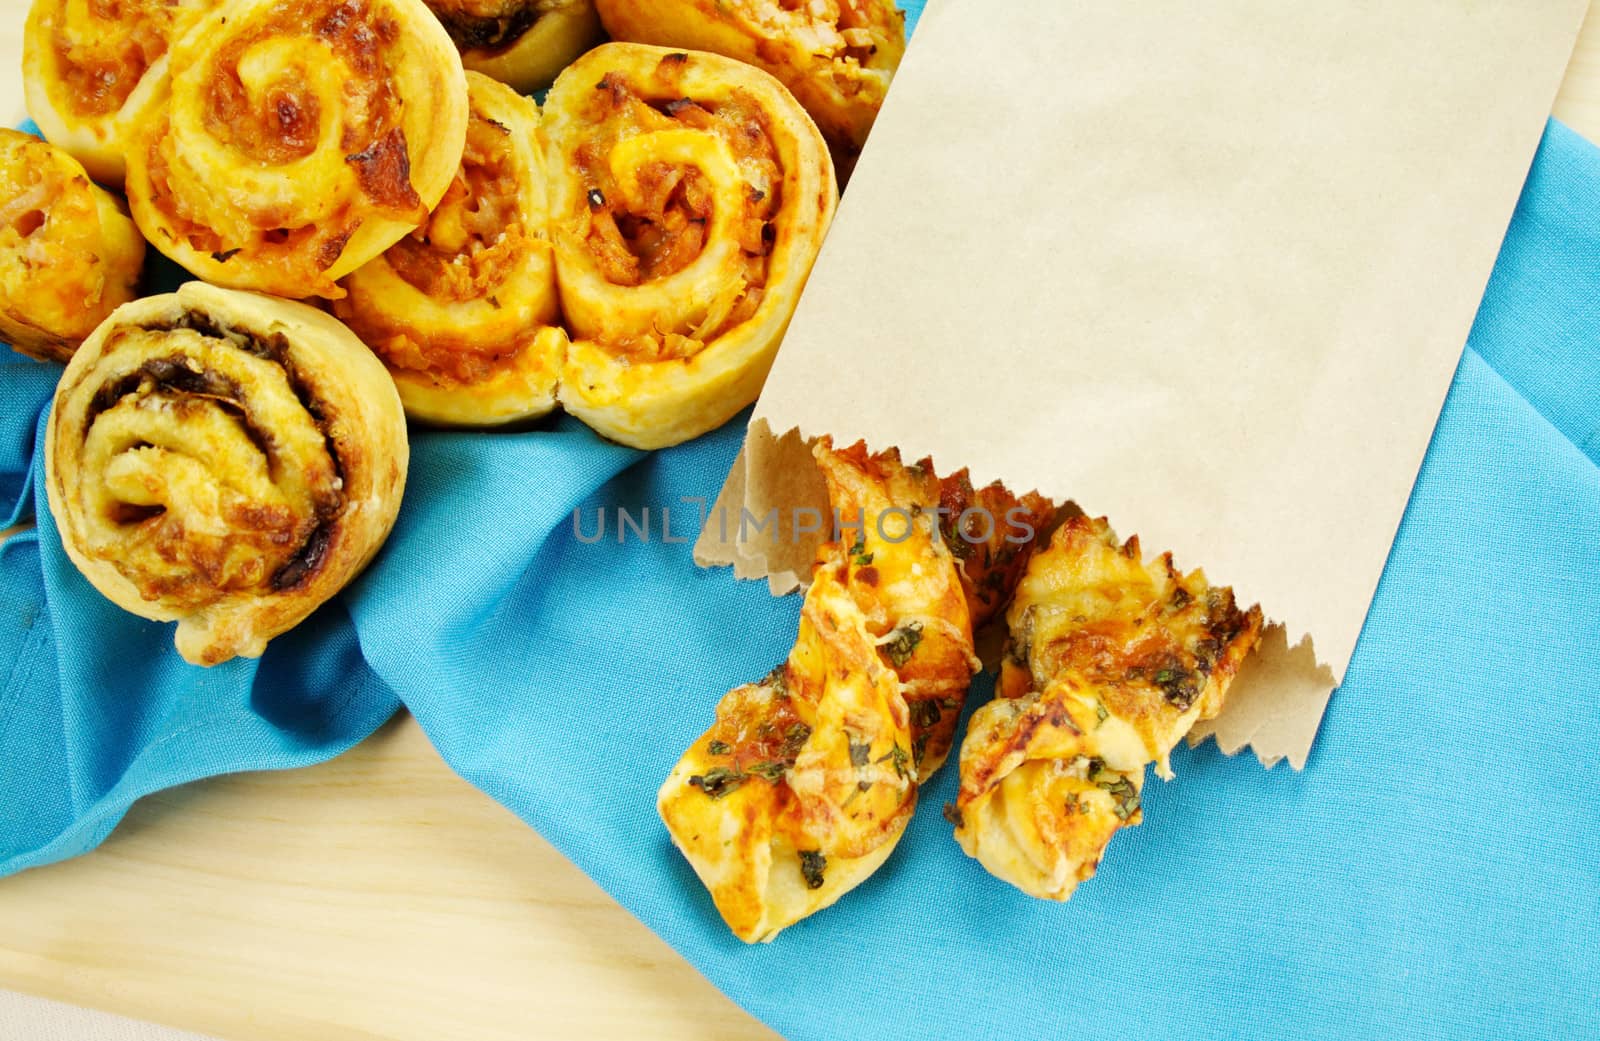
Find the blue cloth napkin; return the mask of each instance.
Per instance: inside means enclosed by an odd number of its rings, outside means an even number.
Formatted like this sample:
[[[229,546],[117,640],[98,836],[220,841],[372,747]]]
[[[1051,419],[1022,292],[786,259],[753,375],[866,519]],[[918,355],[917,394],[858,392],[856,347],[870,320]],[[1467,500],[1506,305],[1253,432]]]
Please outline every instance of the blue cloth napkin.
[[[744,1007],[795,1040],[914,1036],[1291,1037],[1568,1037],[1592,1035],[1600,994],[1600,776],[1592,749],[1600,717],[1600,151],[1552,122],[1527,184],[1355,657],[1303,774],[1220,755],[1212,744],[1174,755],[1179,781],[1147,787],[1146,824],[1117,837],[1099,875],[1064,906],[1031,901],[960,854],[938,810],[956,786],[948,768],[923,792],[921,811],[885,868],[838,905],[754,949],[733,940],[654,815],[654,790],[727,688],[765,673],[791,646],[799,603],[691,563],[697,497],[714,497],[738,447],[743,423],[650,456],[605,443],[569,419],[513,436],[417,433],[404,509],[384,551],[360,581],[261,659],[203,672],[179,663],[167,628],[135,620],[103,602],[64,559],[30,460],[52,370],[8,358],[0,387],[0,514],[34,505],[39,528],[0,549],[0,875],[90,849],[140,794],[214,773],[298,765],[338,753],[405,702],[453,768],[527,820]],[[616,507],[651,516],[652,538],[619,537]]]

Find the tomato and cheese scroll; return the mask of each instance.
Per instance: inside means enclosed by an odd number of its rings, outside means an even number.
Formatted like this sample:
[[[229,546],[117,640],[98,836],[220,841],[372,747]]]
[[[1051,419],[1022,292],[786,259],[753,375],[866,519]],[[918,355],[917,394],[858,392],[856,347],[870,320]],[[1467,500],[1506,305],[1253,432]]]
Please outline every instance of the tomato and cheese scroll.
[[[69,558],[94,586],[117,605],[144,618],[177,622],[175,645],[187,662],[204,665],[262,654],[269,640],[296,625],[350,581],[376,552],[394,523],[406,477],[408,453],[404,415],[392,381],[372,353],[336,319],[307,305],[190,282],[174,293],[137,300],[116,310],[73,356],[57,390],[45,444],[48,503]]]
[[[23,33],[23,81],[28,111],[47,139],[70,152],[97,181],[121,186],[131,135],[149,105],[165,68],[168,49],[217,2],[210,0],[33,0]]]
[[[545,415],[555,407],[556,384],[566,342],[559,315],[553,262],[546,229],[547,212],[536,103],[488,77],[468,72],[471,112],[462,162],[449,189],[422,225],[341,282],[347,295],[332,302],[332,310],[378,354],[393,375],[408,414],[419,420],[462,426],[488,426]]]
[[[134,297],[144,260],[145,242],[116,198],[90,180],[82,165],[61,149],[21,132],[0,128],[0,340],[37,359],[65,362],[76,348],[114,308]]]
[[[1140,794],[1147,764],[1154,762],[1161,777],[1171,778],[1167,755],[1199,719],[1214,718],[1240,665],[1259,640],[1263,617],[1258,607],[1240,610],[1229,588],[1211,586],[1199,569],[1184,576],[1175,570],[1169,553],[1144,563],[1136,536],[1120,544],[1106,523],[1079,514],[1063,522],[1046,548],[1033,555],[1008,611],[1010,638],[994,700],[975,711],[960,753],[960,791],[950,812],[959,844],[991,873],[1036,897],[1065,901],[1081,881],[1091,878],[1116,830],[1141,822]]]
[[[627,44],[606,44],[583,56],[559,77],[544,106],[556,266],[562,305],[573,340],[560,384],[562,406],[605,436],[634,447],[657,448],[681,442],[719,426],[756,399],[835,209],[837,193],[830,157],[813,123],[780,83],[759,70],[720,56]]]
[[[843,164],[860,152],[906,49],[905,18],[891,0],[703,0],[595,0],[605,28],[615,39],[710,51],[761,67],[784,83],[814,119]]]
[[[132,215],[151,244],[199,277],[215,284],[296,298],[340,295],[336,282],[421,223],[452,182],[462,155],[468,112],[465,74],[449,37],[420,0],[232,0],[204,17],[171,51],[169,69],[157,85],[157,103],[140,125],[128,157],[127,188]]]
[[[561,70],[604,37],[592,0],[425,0],[460,51],[463,63],[468,70],[480,72],[527,94],[549,86]]]
[[[976,666],[964,599],[954,562],[934,523],[939,486],[927,467],[903,467],[895,454],[869,457],[860,446],[835,454],[825,444],[816,451],[837,509],[864,522],[822,547],[803,603],[797,641],[786,662],[762,681],[737,688],[721,699],[713,726],[684,754],[660,790],[658,808],[675,844],[689,860],[734,934],[748,942],[769,940],[783,928],[831,904],[874,872],[895,847],[915,807],[919,749],[925,766],[956,721],[955,711],[919,718],[919,705],[958,706]]]

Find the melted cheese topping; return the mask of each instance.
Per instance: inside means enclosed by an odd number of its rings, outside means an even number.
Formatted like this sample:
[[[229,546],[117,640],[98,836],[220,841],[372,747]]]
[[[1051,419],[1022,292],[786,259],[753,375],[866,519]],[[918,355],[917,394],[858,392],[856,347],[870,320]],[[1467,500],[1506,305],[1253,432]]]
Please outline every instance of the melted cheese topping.
[[[466,123],[466,83],[444,31],[419,0],[245,0],[213,13],[173,49],[169,104],[151,114],[129,159],[128,189],[133,214],[154,245],[212,283],[291,296],[340,295],[333,281],[370,258],[423,220],[451,182],[462,152]]]
[[[90,181],[82,166],[58,148],[18,131],[0,130],[0,339],[37,358],[63,361],[116,306],[134,298],[144,256],[144,242],[115,197]]]
[[[718,705],[716,721],[675,766],[658,796],[662,818],[735,934],[747,941],[768,940],[787,925],[834,902],[875,870],[898,842],[914,806],[920,765],[925,771],[947,747],[975,662],[966,605],[954,563],[933,521],[940,485],[926,466],[905,467],[894,453],[869,457],[861,445],[835,453],[825,442],[816,451],[835,507],[846,518],[864,516],[865,524],[824,547],[805,598],[797,641],[785,664],[762,682],[737,688]],[[931,704],[948,710],[931,717],[916,707]],[[897,513],[880,529],[876,519],[892,509]]]
[[[121,183],[131,132],[150,97],[152,81],[161,78],[169,49],[216,3],[212,0],[33,0],[23,36],[24,83],[30,112],[48,139],[72,152],[94,177],[108,183]]]
[[[691,0],[596,0],[603,23],[616,39],[711,51],[759,66],[784,83],[813,117],[841,159],[856,154],[865,140],[905,50],[904,15],[888,0],[719,0],[714,4]]]
[[[560,400],[565,408],[609,438],[643,449],[670,445],[720,425],[756,398],[833,214],[838,196],[831,161],[817,128],[781,84],[758,69],[720,56],[613,42],[591,50],[561,74],[547,97],[544,113],[553,238],[561,303],[573,340],[561,377]]]
[[[409,413],[421,419],[484,425],[542,414],[554,408],[556,379],[566,340],[556,324],[559,318],[554,267],[546,227],[548,214],[536,104],[484,76],[468,73],[471,113],[461,165],[439,204],[419,227],[342,282],[347,295],[333,303],[333,311],[379,354],[395,376]]]
[[[87,340],[63,375],[50,421],[46,454],[48,497],[68,554],[97,587],[127,610],[159,620],[178,620],[177,647],[189,661],[210,665],[238,654],[259,655],[269,639],[302,619],[353,575],[382,541],[397,511],[407,458],[403,413],[389,377],[368,350],[332,317],[299,304],[190,283],[174,294],[141,299],[119,309]]]
[[[994,702],[975,712],[961,752],[961,789],[954,808],[957,840],[991,872],[1035,896],[1066,900],[1078,883],[1092,876],[1114,831],[1141,820],[1139,794],[1147,764],[1152,762],[1169,778],[1168,753],[1198,720],[1219,713],[1226,691],[1244,658],[1260,639],[1260,609],[1239,610],[1229,589],[1210,586],[1200,570],[1183,576],[1173,568],[1170,554],[1144,563],[1136,537],[1121,545],[1104,521],[1079,516],[1062,523],[1048,549],[1033,555],[1009,609],[1010,640]]]
[[[658,66],[657,82],[635,85],[620,71],[605,74],[583,115],[588,130],[582,141],[571,147],[589,217],[584,242],[597,268],[612,286],[636,288],[650,283],[653,299],[662,303],[649,324],[599,328],[591,336],[617,355],[646,361],[689,357],[754,314],[762,299],[772,234],[769,223],[782,204],[775,149],[766,132],[766,116],[751,96],[735,87],[723,101],[684,97],[678,79],[683,62],[666,60]]]

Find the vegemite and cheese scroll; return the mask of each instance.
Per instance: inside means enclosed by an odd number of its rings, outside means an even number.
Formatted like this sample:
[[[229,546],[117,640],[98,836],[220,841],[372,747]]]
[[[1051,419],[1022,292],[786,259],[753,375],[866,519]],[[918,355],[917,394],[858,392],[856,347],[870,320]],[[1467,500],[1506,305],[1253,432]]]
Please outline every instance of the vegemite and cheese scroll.
[[[360,571],[385,539],[395,519],[406,477],[408,453],[404,416],[393,383],[373,354],[335,318],[304,304],[189,282],[175,293],[137,300],[116,310],[73,356],[57,390],[46,439],[46,484],[50,509],[69,558],[99,591],[127,611],[156,620],[177,620],[176,647],[187,661],[208,666],[239,656],[260,656],[269,640],[299,623]]]
[[[960,794],[949,812],[959,844],[991,873],[1035,897],[1064,900],[1094,872],[1116,830],[1141,822],[1140,794],[1147,764],[1154,762],[1162,777],[1171,777],[1167,754],[1198,720],[1216,716],[1239,666],[1259,640],[1262,618],[1259,608],[1239,609],[1230,589],[1211,586],[1200,571],[1180,575],[1167,554],[1145,563],[1136,537],[1120,544],[1106,523],[1079,514],[1062,523],[1045,549],[1033,554],[1007,613],[1011,636],[994,700],[975,711],[960,751]]]
[[[601,40],[603,33],[592,0],[425,0],[458,47],[465,67],[506,83],[518,91],[528,93],[548,87],[564,67]]]
[[[785,927],[831,904],[870,875],[894,849],[914,808],[919,771],[935,766],[957,714],[920,718],[918,705],[959,706],[976,665],[966,604],[954,557],[942,541],[935,518],[940,488],[927,465],[903,466],[895,453],[869,457],[861,446],[835,453],[824,442],[816,451],[836,510],[865,522],[822,547],[804,600],[797,642],[784,663],[762,681],[737,688],[721,699],[713,726],[684,754],[660,790],[658,808],[674,841],[690,862],[734,934],[748,942],[769,940]]]
[[[332,302],[333,311],[377,353],[393,375],[408,414],[418,419],[455,425],[489,426],[551,412],[567,338],[560,326],[554,267],[546,228],[548,214],[536,104],[486,76],[467,73],[471,108],[464,154],[454,180],[424,223],[342,281],[347,295]]]
[[[67,361],[73,351],[113,309],[134,297],[145,253],[144,241],[116,197],[92,182],[82,166],[65,151],[29,135],[0,128],[0,341],[41,360]]]
[[[881,106],[906,46],[904,14],[887,0],[714,0],[595,0],[606,30],[616,39],[717,52],[766,69],[785,84],[815,120],[844,168],[861,149]]]
[[[157,85],[158,103],[142,119],[128,158],[127,190],[134,220],[155,247],[209,283],[291,297],[338,296],[337,280],[380,253],[423,220],[451,183],[461,159],[468,111],[464,72],[452,42],[421,0],[232,0],[204,17],[171,51],[169,69]]]
[[[100,182],[121,186],[132,132],[149,105],[165,68],[168,49],[216,3],[210,0],[33,0],[23,34],[23,82],[29,112],[47,139],[69,151]]]
[[[814,124],[779,82],[756,68],[716,55],[616,43],[597,47],[564,71],[548,95],[543,114],[560,301],[573,339],[558,395],[564,407],[604,435],[637,448],[657,448],[681,442],[721,425],[757,397],[834,211],[837,193],[830,156]]]

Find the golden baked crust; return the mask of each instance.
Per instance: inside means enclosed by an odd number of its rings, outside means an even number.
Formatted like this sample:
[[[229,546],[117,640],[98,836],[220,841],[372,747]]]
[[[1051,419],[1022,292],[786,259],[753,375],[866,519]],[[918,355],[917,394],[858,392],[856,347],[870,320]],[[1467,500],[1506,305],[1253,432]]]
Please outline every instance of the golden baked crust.
[[[958,843],[992,873],[1034,896],[1064,901],[1081,881],[1091,877],[1115,831],[1142,820],[1139,799],[1146,765],[1154,761],[1162,777],[1171,777],[1167,754],[1199,719],[1215,717],[1238,667],[1260,639],[1260,608],[1239,609],[1229,589],[1210,586],[1200,570],[1183,576],[1173,568],[1170,553],[1144,563],[1136,537],[1120,545],[1104,519],[1092,520],[1080,514],[1066,519],[1046,548],[1033,555],[1008,611],[1010,638],[994,701],[974,712],[960,755],[961,788],[952,812]]]
[[[605,44],[579,59],[558,78],[545,103],[544,124],[556,263],[562,306],[573,338],[558,394],[564,407],[601,433],[624,444],[653,449],[681,442],[721,425],[757,397],[838,200],[831,162],[816,127],[780,83],[759,70],[720,56],[627,44]]]
[[[425,219],[454,178],[463,151],[468,109],[464,72],[450,38],[420,0],[232,0],[206,16],[171,49],[168,69],[155,86],[154,104],[142,117],[128,156],[127,187],[132,215],[151,244],[195,274],[215,284],[294,297],[340,295],[335,281],[376,256]]]
[[[592,0],[426,0],[459,49],[465,67],[506,83],[519,92],[530,93],[549,86],[562,69],[603,38],[603,31]]]
[[[941,480],[941,521],[945,542],[960,561],[960,575],[975,632],[1003,613],[1035,548],[1055,517],[1057,507],[1048,499],[1034,491],[1018,497],[998,481],[975,489],[965,468]]]
[[[165,71],[168,48],[217,3],[210,0],[33,0],[23,34],[23,81],[29,112],[46,139],[72,153],[95,179],[114,186],[122,184],[131,134],[151,101],[156,83]]]
[[[300,622],[362,570],[392,528],[405,482],[409,453],[403,413],[393,383],[377,359],[336,319],[307,305],[191,282],[172,293],[126,303],[97,328],[70,361],[56,392],[45,448],[47,498],[68,557],[99,591],[124,609],[149,619],[178,621],[175,644],[186,661],[206,665],[263,652],[269,640]]]
[[[38,359],[64,362],[110,311],[134,297],[145,253],[144,241],[116,197],[91,182],[83,167],[65,151],[21,132],[0,128],[0,340]]]
[[[827,139],[843,171],[864,144],[906,48],[904,14],[889,0],[816,0],[802,4],[782,0],[596,0],[605,29],[616,39],[716,52],[761,67],[782,81],[812,116]]]
[[[914,808],[918,775],[938,765],[975,667],[971,631],[956,565],[935,524],[940,485],[927,465],[903,466],[894,452],[869,457],[862,445],[835,453],[824,441],[816,450],[835,507],[845,519],[864,515],[866,524],[823,546],[804,600],[796,644],[786,662],[761,682],[736,688],[722,699],[713,726],[685,753],[660,790],[658,808],[673,839],[701,878],[734,934],[748,942],[771,940],[782,928],[829,905],[870,875],[894,849]],[[917,719],[916,706],[936,705],[947,710],[940,717]]]
[[[423,224],[342,281],[346,294],[331,309],[379,355],[395,379],[408,414],[417,419],[454,425],[487,426],[544,415],[555,408],[556,383],[567,340],[560,326],[554,267],[547,231],[548,211],[536,104],[494,80],[469,71],[470,117],[462,162],[449,189]]]

